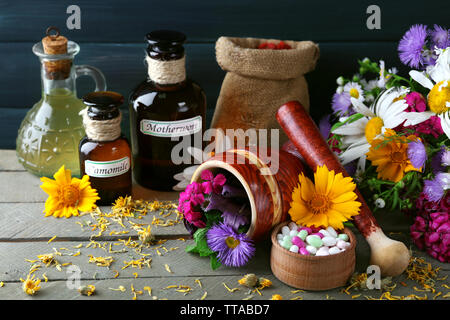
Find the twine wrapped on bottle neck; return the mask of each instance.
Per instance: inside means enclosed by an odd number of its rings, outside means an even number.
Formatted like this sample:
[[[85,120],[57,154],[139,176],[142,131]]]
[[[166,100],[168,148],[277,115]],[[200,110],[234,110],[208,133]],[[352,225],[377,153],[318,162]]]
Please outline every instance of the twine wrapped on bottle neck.
[[[115,140],[120,137],[121,133],[121,128],[120,126],[122,117],[122,113],[120,112],[118,117],[112,119],[106,120],[95,120],[91,119],[87,113],[88,107],[79,112],[83,119],[83,123],[85,128],[86,135],[90,140],[103,142]]]
[[[186,79],[185,60],[185,55],[180,59],[174,60],[160,61],[162,60],[153,59],[146,55],[146,60],[148,67],[148,74],[150,79],[155,82],[159,84],[174,84],[182,82]]]

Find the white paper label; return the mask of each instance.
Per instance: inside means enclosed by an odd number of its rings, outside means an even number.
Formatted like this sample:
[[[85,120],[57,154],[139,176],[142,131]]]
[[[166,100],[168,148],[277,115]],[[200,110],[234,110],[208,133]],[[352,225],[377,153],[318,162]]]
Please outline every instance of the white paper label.
[[[85,170],[86,174],[92,177],[101,178],[105,178],[118,176],[124,174],[130,170],[130,157],[125,157],[119,160],[107,161],[97,161],[85,160]]]
[[[202,117],[198,116],[193,118],[176,121],[160,121],[143,119],[140,123],[140,130],[143,134],[155,136],[160,137],[177,137],[189,135],[194,134],[202,130]]]

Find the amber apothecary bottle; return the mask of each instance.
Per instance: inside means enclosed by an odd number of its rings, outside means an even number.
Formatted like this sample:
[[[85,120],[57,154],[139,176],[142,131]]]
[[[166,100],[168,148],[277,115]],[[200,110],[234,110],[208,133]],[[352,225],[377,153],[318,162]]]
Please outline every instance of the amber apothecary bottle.
[[[148,67],[148,78],[136,87],[130,96],[130,108],[131,136],[134,165],[133,169],[135,180],[141,185],[148,188],[158,190],[171,190],[178,181],[172,177],[176,174],[182,172],[187,166],[192,165],[193,160],[186,149],[187,146],[202,147],[201,143],[205,124],[206,100],[204,92],[200,86],[186,77],[184,43],[187,37],[182,33],[174,31],[160,30],[147,34],[148,46],[146,60]]]
[[[80,166],[82,174],[86,174],[90,176],[91,186],[97,190],[101,199],[97,201],[97,205],[111,205],[118,197],[123,196],[131,195],[132,188],[131,149],[127,140],[121,133],[120,122],[121,124],[121,114],[119,107],[124,101],[123,96],[117,93],[109,91],[102,91],[98,92],[93,92],[83,97],[83,102],[87,107],[83,112],[83,122],[86,132],[86,136],[80,141],[79,150]]]

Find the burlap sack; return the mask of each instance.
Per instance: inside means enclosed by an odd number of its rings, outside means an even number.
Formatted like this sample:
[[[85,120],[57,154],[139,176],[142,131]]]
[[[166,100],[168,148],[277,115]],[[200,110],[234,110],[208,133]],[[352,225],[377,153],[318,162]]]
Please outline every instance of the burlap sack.
[[[280,147],[288,138],[280,128],[275,116],[277,109],[283,104],[292,100],[299,100],[309,111],[309,100],[308,87],[304,75],[314,69],[319,56],[319,50],[318,45],[310,41],[283,41],[292,47],[292,49],[279,50],[263,49],[257,49],[262,42],[280,43],[280,40],[268,39],[220,37],[216,43],[216,59],[221,68],[227,72],[223,81],[212,122],[211,127],[225,130],[242,128],[244,131],[250,128],[261,129],[270,129],[275,128],[280,129]]]

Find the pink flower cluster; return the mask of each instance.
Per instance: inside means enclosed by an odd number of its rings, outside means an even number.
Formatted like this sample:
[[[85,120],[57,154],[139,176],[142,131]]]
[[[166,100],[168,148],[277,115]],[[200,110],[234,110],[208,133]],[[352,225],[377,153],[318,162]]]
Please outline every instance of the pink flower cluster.
[[[441,122],[439,116],[432,116],[431,118],[417,125],[413,126],[405,127],[408,129],[413,129],[416,135],[423,134],[427,134],[437,138],[444,133],[441,126]],[[424,97],[420,93],[416,92],[412,92],[405,96],[406,103],[410,106],[404,111],[409,112],[425,112],[427,108],[426,101]]]
[[[410,229],[412,238],[417,247],[422,250],[426,250],[428,254],[442,262],[450,262],[450,217],[449,213],[450,205],[450,194],[447,194],[440,202],[432,202],[427,200],[426,196],[422,193],[416,201],[417,215],[414,223]]]
[[[201,174],[201,178],[204,182],[192,182],[186,187],[185,191],[180,194],[178,209],[183,214],[185,219],[190,223],[199,228],[204,228],[206,225],[203,218],[202,207],[205,201],[205,196],[215,193],[221,193],[223,186],[227,180],[223,174],[218,174],[214,177],[211,171],[205,169]]]

